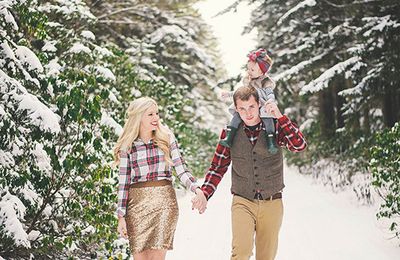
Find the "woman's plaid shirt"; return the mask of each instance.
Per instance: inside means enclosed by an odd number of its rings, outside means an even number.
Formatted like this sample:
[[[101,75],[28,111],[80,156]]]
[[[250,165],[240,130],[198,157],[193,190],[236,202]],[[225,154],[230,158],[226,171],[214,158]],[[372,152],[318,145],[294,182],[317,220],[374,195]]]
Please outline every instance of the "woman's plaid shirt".
[[[151,139],[147,144],[140,139],[138,139],[133,142],[131,149],[127,151],[120,151],[119,178],[118,205],[117,213],[119,217],[125,216],[126,212],[127,203],[130,184],[141,182],[166,179],[172,181],[172,166],[167,166],[163,151],[154,144]],[[174,168],[179,179],[187,188],[194,192],[198,186],[196,180],[187,168],[186,164],[179,150],[178,144],[174,135],[170,134],[170,153]]]

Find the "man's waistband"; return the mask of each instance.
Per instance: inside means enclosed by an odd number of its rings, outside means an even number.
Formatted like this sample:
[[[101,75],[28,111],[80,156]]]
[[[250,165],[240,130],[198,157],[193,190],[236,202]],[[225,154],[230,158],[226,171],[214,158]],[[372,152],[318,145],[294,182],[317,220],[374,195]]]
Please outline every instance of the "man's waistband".
[[[259,192],[257,192],[254,197],[254,199],[259,200],[270,200],[281,199],[282,197],[282,192],[280,192],[276,193],[269,197],[265,198],[263,198],[262,194]]]

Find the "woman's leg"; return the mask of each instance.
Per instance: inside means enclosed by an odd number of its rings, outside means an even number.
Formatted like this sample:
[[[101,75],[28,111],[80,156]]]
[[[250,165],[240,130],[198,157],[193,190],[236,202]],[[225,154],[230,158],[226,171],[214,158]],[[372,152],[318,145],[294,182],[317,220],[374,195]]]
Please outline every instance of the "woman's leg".
[[[167,250],[153,249],[149,249],[137,254],[134,254],[134,260],[165,260]]]

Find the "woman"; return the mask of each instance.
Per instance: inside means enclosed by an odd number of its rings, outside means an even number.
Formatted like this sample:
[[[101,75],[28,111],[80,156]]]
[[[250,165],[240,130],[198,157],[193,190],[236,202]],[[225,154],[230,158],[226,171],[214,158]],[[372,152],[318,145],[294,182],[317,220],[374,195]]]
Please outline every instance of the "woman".
[[[135,260],[156,259],[165,259],[167,249],[172,251],[174,234],[178,217],[178,209],[175,192],[172,185],[172,167],[174,167],[180,181],[189,189],[197,194],[201,191],[198,186],[195,179],[188,170],[180,153],[177,142],[173,134],[164,126],[160,122],[157,103],[149,97],[143,97],[132,101],[127,111],[127,119],[122,134],[119,138],[114,150],[115,163],[119,165],[118,220],[118,231],[121,236],[129,239],[130,248]]]

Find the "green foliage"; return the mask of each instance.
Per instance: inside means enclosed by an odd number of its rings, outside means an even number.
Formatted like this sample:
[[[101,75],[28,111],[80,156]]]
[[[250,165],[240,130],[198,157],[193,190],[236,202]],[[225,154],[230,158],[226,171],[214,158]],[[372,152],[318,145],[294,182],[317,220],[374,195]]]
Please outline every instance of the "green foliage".
[[[373,184],[384,201],[380,208],[380,210],[377,214],[378,218],[387,218],[391,220],[390,230],[394,233],[396,237],[400,238],[400,228],[398,219],[400,215],[400,156],[399,158],[400,150],[400,124],[396,123],[394,127],[390,129],[388,129],[376,134],[376,145],[372,147],[372,158],[370,162],[370,167],[373,177]]]
[[[130,101],[139,96],[150,96],[159,102],[163,120],[175,133],[190,169],[198,176],[203,176],[218,137],[210,131],[194,125],[193,112],[185,111],[185,107],[194,105],[187,97],[194,85],[178,84],[165,76],[171,74],[171,69],[159,65],[155,71],[147,72],[153,77],[138,76],[138,67],[131,55],[110,41],[101,41],[90,36],[89,30],[97,25],[96,20],[83,0],[70,2],[48,1],[26,1],[4,9],[11,10],[19,28],[10,27],[0,14],[0,26],[6,33],[0,36],[1,43],[10,46],[8,52],[0,50],[1,81],[0,86],[0,158],[4,163],[0,168],[0,196],[1,210],[11,205],[13,209],[7,212],[18,214],[13,220],[13,225],[18,227],[23,239],[19,241],[6,222],[11,216],[0,215],[0,253],[1,257],[34,258],[114,258],[123,259],[129,257],[126,244],[117,239],[115,210],[117,190],[117,175],[108,167],[112,159],[111,150],[117,138],[118,123],[122,125],[125,117],[124,113]],[[18,46],[25,46],[38,58],[44,69],[31,69],[29,63],[22,62],[8,53],[16,52]],[[35,107],[21,108],[21,97],[35,100]],[[39,108],[46,112],[35,118]],[[194,74],[189,68],[184,73]]]

